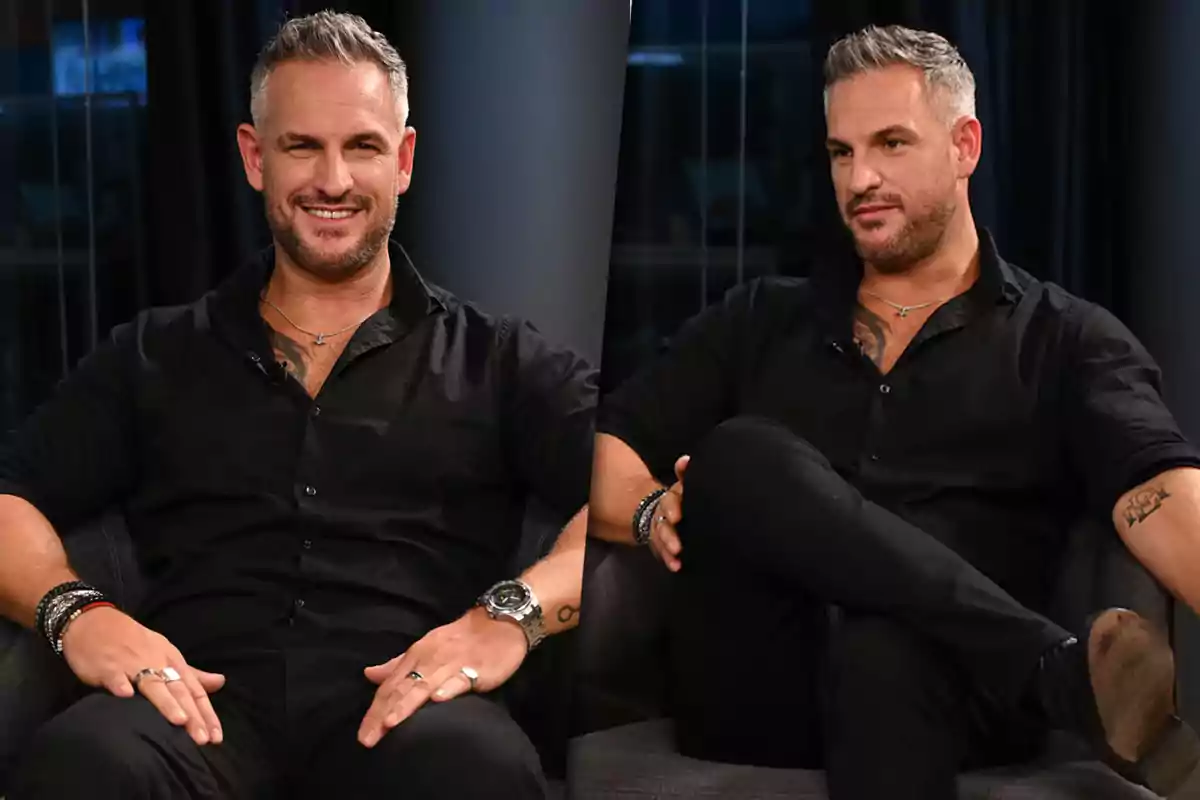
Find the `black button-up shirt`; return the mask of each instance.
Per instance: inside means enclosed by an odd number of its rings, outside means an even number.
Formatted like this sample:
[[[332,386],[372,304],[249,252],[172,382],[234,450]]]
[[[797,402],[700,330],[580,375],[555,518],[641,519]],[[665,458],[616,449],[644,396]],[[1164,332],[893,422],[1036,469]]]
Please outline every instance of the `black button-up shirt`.
[[[274,264],[271,250],[190,307],[146,311],[85,359],[54,396],[18,432],[0,460],[0,492],[27,498],[63,532],[112,505],[122,503],[150,591],[137,616],[167,637],[194,663],[215,669],[254,651],[284,652],[293,644],[353,654],[359,667],[392,657],[426,632],[463,614],[492,582],[511,576],[527,498],[533,495],[565,518],[587,503],[596,390],[594,370],[572,353],[552,347],[527,323],[491,316],[422,281],[401,250],[392,245],[393,301],[358,328],[315,400],[275,363],[257,301]]]
[[[980,277],[969,291],[940,307],[928,320],[891,371],[885,375],[854,344],[851,325],[863,266],[853,256],[820,265],[808,279],[766,278],[738,288],[686,325],[668,353],[602,400],[598,428],[629,443],[662,482],[673,483],[672,464],[721,420],[737,415],[758,415],[778,420],[822,451],[837,471],[867,497],[917,525],[956,550],[1025,604],[1043,608],[1057,573],[1065,534],[1072,521],[1090,510],[1108,517],[1120,494],[1170,467],[1200,465],[1162,400],[1158,367],[1130,332],[1108,312],[1002,261],[988,233],[981,232]]]

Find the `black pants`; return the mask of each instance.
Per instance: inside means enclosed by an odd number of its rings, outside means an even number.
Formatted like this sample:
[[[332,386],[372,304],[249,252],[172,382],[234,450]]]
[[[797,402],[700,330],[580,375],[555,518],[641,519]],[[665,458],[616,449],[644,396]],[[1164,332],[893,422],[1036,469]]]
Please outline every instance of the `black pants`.
[[[545,798],[545,785],[536,750],[502,705],[489,697],[469,694],[441,704],[428,703],[370,750],[357,743],[357,729],[376,688],[365,681],[340,681],[306,693],[308,700],[299,710],[283,715],[281,703],[265,701],[269,691],[238,691],[233,679],[211,699],[223,725],[224,741],[219,745],[196,746],[183,729],[171,726],[145,698],[121,699],[97,691],[50,721],[37,734],[8,795],[9,800],[55,800],[78,797],[123,800],[225,799],[358,798],[510,798],[528,800]]]
[[[1040,745],[1041,722],[1021,706],[1039,656],[1070,633],[1022,606],[953,551],[899,517],[870,502],[837,475],[821,453],[777,423],[739,417],[721,424],[696,448],[685,480],[682,560],[672,630],[673,707],[682,751],[697,758],[768,766],[824,768],[834,800],[902,799],[947,800],[957,797],[954,778],[963,767],[1024,759]]]

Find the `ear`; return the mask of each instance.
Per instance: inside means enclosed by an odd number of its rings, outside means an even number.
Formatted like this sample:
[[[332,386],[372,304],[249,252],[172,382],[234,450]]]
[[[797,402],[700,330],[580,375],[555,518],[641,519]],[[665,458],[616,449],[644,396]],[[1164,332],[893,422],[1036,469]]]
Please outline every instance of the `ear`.
[[[403,132],[402,139],[397,152],[397,165],[398,190],[397,194],[404,194],[408,189],[411,183],[415,152],[416,132],[413,127],[406,127]]]
[[[264,186],[263,175],[263,159],[262,144],[258,132],[255,127],[249,124],[241,124],[237,130],[237,141],[247,179],[250,185],[257,191],[261,192]]]
[[[969,116],[965,116],[958,119],[954,124],[951,130],[951,141],[955,152],[957,163],[958,178],[969,178],[976,169],[981,157],[982,147],[982,128],[978,119]]]

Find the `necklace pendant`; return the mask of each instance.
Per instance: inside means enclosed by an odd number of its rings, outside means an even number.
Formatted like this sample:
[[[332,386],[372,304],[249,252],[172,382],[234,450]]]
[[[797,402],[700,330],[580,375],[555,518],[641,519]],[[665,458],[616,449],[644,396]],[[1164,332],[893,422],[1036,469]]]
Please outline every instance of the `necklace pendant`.
[[[907,306],[903,306],[896,310],[899,317],[906,318],[911,308]]]
[[[319,346],[326,345],[324,334],[317,334],[314,344]]]

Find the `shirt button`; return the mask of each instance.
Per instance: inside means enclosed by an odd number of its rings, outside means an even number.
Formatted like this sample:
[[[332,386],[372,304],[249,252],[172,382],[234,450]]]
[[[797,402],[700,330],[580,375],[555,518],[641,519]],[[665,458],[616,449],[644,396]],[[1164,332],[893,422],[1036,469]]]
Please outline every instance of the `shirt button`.
[[[880,385],[879,390],[881,393],[886,394],[890,393],[891,389],[890,385],[885,383]]]
[[[878,454],[871,454],[870,456],[870,460],[874,462],[878,462],[880,458]]]
[[[307,539],[303,541],[303,548],[306,549],[311,549],[312,545],[312,541],[309,539]]]
[[[295,605],[297,609],[304,608],[305,602],[301,597],[295,600]]]
[[[304,492],[306,496],[312,497],[316,495],[317,491],[314,486],[309,485],[304,486]]]
[[[311,412],[313,417],[319,417],[322,411],[320,405],[314,405]]]

